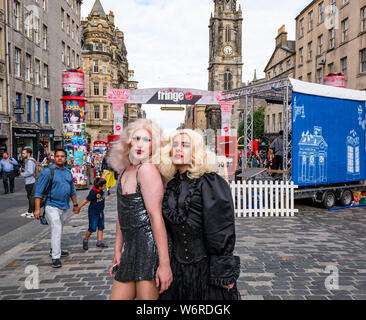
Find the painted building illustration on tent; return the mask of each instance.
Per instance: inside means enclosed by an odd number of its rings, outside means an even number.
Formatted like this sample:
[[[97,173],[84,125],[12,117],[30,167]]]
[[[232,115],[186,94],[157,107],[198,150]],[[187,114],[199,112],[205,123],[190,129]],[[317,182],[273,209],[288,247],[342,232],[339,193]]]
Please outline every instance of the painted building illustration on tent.
[[[361,105],[359,105],[358,108],[358,118],[359,126],[361,126],[365,133],[365,143],[366,141],[366,109],[364,113],[364,107]],[[365,144],[365,152],[366,150],[366,142]],[[363,112],[364,114],[364,120],[363,117]]]
[[[293,111],[294,109],[293,122],[295,123],[298,116],[302,116],[301,117],[303,120],[305,117],[305,109],[304,105],[300,106],[297,106],[296,98],[295,96],[293,103]]]
[[[347,179],[350,180],[355,180],[360,178],[360,139],[355,131],[356,130],[352,130],[347,138]]]
[[[298,142],[299,150],[299,182],[304,183],[310,183],[314,184],[326,182],[327,180],[327,152],[328,146],[322,134],[322,127],[315,126],[313,135],[309,131],[303,132],[299,144]]]

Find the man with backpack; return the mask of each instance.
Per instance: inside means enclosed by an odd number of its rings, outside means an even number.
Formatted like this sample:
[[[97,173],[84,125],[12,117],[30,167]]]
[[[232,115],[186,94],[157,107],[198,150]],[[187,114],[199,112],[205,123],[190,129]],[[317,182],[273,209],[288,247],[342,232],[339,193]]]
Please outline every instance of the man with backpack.
[[[66,151],[62,149],[58,149],[55,153],[55,160],[54,164],[47,167],[40,172],[36,185],[34,195],[35,207],[34,216],[36,219],[40,219],[40,215],[41,201],[47,193],[47,198],[44,204],[47,221],[51,228],[51,249],[50,254],[52,257],[52,267],[57,268],[62,266],[60,258],[69,255],[68,252],[61,249],[61,240],[63,228],[67,218],[69,208],[70,210],[69,201],[71,197],[73,204],[73,211],[75,214],[79,213],[73,177],[69,169],[65,168],[67,157]]]
[[[14,185],[16,173],[18,172],[18,163],[14,158],[10,157],[9,156],[8,152],[4,152],[3,154],[3,158],[0,162],[0,174],[2,175],[5,194],[9,194],[9,186],[10,184],[10,193],[14,193]],[[9,179],[9,183],[8,182]]]
[[[31,200],[32,193],[37,176],[38,178],[37,171],[37,165],[36,161],[32,156],[32,149],[28,148],[25,148],[22,152],[22,156],[25,161],[25,167],[24,169],[20,168],[20,175],[25,178],[25,188],[27,195],[29,205],[28,206],[28,211],[25,213],[21,214],[22,217],[30,218],[34,218],[33,214],[34,210],[32,203],[32,198]]]

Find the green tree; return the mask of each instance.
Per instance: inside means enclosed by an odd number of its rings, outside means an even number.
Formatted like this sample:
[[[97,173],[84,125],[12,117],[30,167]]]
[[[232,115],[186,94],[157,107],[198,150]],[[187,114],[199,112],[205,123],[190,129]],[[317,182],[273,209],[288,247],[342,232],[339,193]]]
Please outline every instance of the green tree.
[[[265,107],[263,106],[254,111],[253,116],[254,117],[253,124],[253,135],[254,139],[260,136],[264,136],[264,126],[265,114],[264,116],[265,111]],[[244,121],[243,121],[239,124],[238,131],[238,138],[244,136]],[[249,115],[248,120],[251,121],[251,115]],[[241,145],[243,142],[241,138],[240,143]],[[250,138],[249,135],[248,138]]]

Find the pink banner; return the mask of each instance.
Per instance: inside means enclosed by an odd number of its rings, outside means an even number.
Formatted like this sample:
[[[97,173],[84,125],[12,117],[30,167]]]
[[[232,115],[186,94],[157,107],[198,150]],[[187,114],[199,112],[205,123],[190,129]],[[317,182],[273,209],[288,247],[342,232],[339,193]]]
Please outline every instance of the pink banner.
[[[125,103],[129,100],[130,95],[130,91],[129,90],[121,89],[112,89],[107,91],[107,95],[108,99],[112,102],[114,115],[114,133],[115,135],[119,135],[122,133],[123,129],[124,107]]]
[[[223,99],[232,97],[232,95],[225,95],[224,96],[223,91],[217,91],[215,92],[216,96],[216,99],[220,105],[221,107],[221,127],[223,131],[223,135],[229,135],[229,131],[231,126],[231,115],[232,107],[234,103],[238,100],[222,101],[219,100]]]

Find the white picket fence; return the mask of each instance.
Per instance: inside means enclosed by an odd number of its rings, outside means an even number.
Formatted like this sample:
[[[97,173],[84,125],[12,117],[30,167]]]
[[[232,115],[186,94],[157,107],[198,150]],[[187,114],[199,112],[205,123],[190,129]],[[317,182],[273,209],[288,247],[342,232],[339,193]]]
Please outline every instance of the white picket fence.
[[[276,216],[285,217],[293,217],[298,211],[294,206],[294,194],[297,187],[293,182],[277,181],[240,181],[236,182],[231,182],[231,189],[234,202],[235,212],[236,217],[272,217]]]

